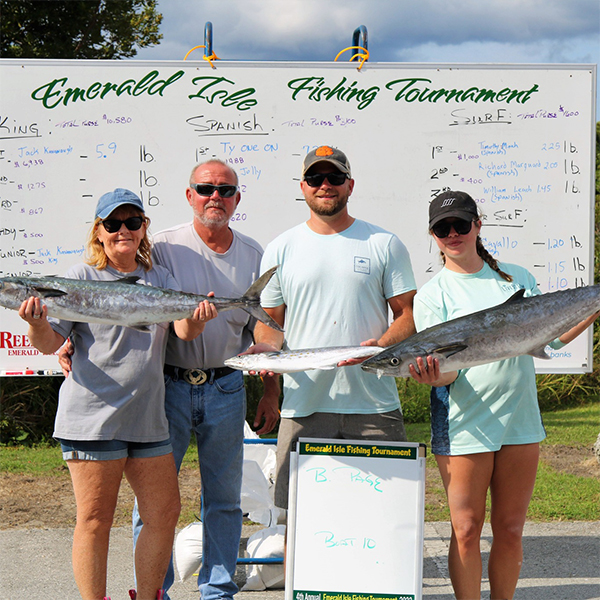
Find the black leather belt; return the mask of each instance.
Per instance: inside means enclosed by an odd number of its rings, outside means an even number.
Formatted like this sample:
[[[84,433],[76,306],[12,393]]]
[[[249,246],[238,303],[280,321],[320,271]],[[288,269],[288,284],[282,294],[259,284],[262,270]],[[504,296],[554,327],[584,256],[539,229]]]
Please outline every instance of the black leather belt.
[[[189,369],[185,369],[169,365],[164,365],[164,373],[176,381],[182,379],[192,385],[201,385],[210,379],[215,380],[234,372],[236,370],[229,367],[224,367],[212,369],[201,369],[197,368]]]

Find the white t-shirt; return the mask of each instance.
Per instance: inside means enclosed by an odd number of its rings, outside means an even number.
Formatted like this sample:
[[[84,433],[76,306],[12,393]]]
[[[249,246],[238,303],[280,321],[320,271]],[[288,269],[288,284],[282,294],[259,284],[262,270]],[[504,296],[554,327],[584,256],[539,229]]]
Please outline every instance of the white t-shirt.
[[[387,299],[416,289],[409,255],[404,245],[396,236],[378,227],[357,219],[351,226],[339,234],[319,235],[303,223],[283,233],[267,246],[261,266],[261,273],[276,265],[281,265],[262,295],[262,303],[266,308],[286,304],[285,330],[285,348],[296,349],[359,344],[367,339],[380,337],[390,326]],[[315,370],[284,375],[284,398],[282,417],[300,417],[319,412],[370,414],[388,412],[401,407],[394,378],[386,377],[380,379],[356,366],[325,371]]]

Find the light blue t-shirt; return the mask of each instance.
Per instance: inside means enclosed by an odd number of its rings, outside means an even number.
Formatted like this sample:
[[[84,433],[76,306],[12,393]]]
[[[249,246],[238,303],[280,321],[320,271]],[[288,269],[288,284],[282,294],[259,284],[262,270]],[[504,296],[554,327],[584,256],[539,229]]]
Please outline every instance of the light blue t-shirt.
[[[388,299],[416,289],[409,255],[403,243],[394,235],[378,227],[356,219],[351,226],[339,234],[321,235],[314,232],[304,223],[285,232],[267,246],[261,265],[261,273],[276,265],[280,265],[273,278],[262,294],[261,301],[264,307],[286,306],[284,349],[297,349],[359,344],[367,339],[380,337],[389,327]],[[378,379],[376,375],[364,372],[359,365],[326,371],[314,370],[284,375],[284,399],[281,416],[288,418],[308,416],[316,412],[367,414],[389,412],[400,407],[395,379],[387,377]]]
[[[544,439],[545,433],[538,405],[533,357],[526,355],[460,370],[457,379],[447,388],[435,388],[432,397],[432,450],[434,454],[459,455],[499,450],[504,445],[535,443]],[[524,288],[526,296],[541,294],[534,277],[525,269],[516,265],[506,264],[499,265],[504,272],[513,276],[513,282],[508,282],[486,264],[479,272],[472,274],[457,273],[444,268],[418,291],[415,297],[413,311],[417,332],[434,325],[503,303],[519,290]]]

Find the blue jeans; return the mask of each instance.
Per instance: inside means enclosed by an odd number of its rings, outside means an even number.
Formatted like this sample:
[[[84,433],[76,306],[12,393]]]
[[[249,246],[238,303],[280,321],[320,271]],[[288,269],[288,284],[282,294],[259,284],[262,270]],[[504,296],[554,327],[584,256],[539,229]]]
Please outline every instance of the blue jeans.
[[[214,600],[220,598],[231,598],[239,590],[233,579],[236,569],[242,526],[242,511],[240,505],[242,478],[244,427],[246,408],[246,399],[242,371],[236,371],[214,381],[210,379],[202,385],[191,385],[184,381],[165,376],[166,393],[165,404],[174,456],[178,472],[189,444],[192,432],[196,436],[200,471],[203,532],[203,555],[198,584],[202,600]],[[133,514],[133,527],[134,547],[142,526],[136,504]],[[172,559],[164,583],[164,589],[168,590],[175,579]]]

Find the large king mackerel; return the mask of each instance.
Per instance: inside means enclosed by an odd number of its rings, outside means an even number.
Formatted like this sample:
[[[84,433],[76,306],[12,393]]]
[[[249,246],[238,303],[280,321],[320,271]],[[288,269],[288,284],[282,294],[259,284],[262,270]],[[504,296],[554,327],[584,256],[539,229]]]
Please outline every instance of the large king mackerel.
[[[240,308],[272,328],[282,331],[281,327],[260,307],[260,294],[278,267],[273,267],[256,280],[240,298],[212,297],[137,284],[137,276],[113,281],[84,280],[55,277],[10,277],[0,278],[0,305],[10,309],[18,310],[24,300],[32,296],[41,298],[48,309],[48,315],[72,321],[126,326],[145,331],[148,325],[191,317],[200,301],[207,300],[213,304],[219,312]]]
[[[364,361],[361,366],[365,371],[397,377],[409,377],[409,364],[415,365],[415,358],[431,355],[439,360],[440,372],[447,372],[527,354],[544,359],[550,358],[545,351],[546,345],[592,314],[600,311],[600,284],[524,298],[522,289],[503,304],[442,323],[422,331]]]

